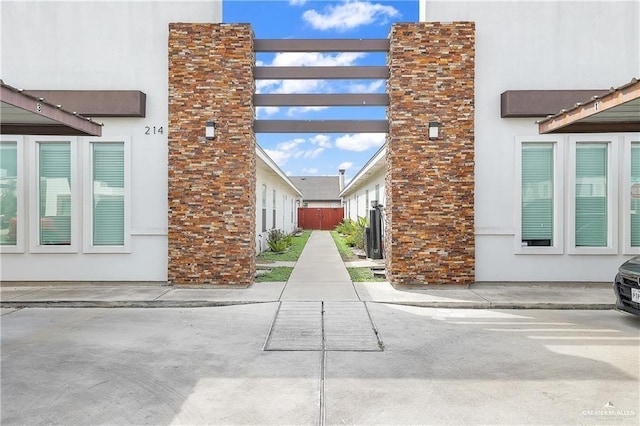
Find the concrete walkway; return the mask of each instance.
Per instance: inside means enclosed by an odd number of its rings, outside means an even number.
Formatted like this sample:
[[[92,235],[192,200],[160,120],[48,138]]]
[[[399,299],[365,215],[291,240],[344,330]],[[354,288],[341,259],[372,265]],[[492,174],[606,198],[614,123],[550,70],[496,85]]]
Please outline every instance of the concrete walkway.
[[[355,301],[359,300],[347,270],[341,258],[334,241],[329,232],[315,231],[310,237],[284,289],[281,300],[320,301],[330,300],[349,301]]]
[[[316,425],[363,424],[638,424],[639,318],[613,311],[555,310],[560,308],[609,309],[614,305],[611,285],[537,285],[513,284],[399,290],[384,282],[352,284],[328,232],[314,232],[287,283],[257,283],[248,289],[187,288],[158,285],[104,284],[1,287],[0,332],[2,359],[0,421],[2,425],[47,424],[173,424],[177,425],[292,424]],[[473,309],[497,307],[544,308],[527,310]]]
[[[8,308],[47,306],[72,307],[186,307],[232,305],[281,301],[358,301],[442,308],[567,309],[612,309],[616,300],[610,283],[484,283],[467,286],[446,285],[425,287],[395,288],[387,282],[365,282],[351,283],[350,278],[328,231],[314,231],[311,236],[288,282],[276,282],[256,283],[248,288],[188,288],[158,284],[132,283],[104,283],[88,285],[58,283],[47,285],[32,285],[24,284],[13,286],[2,284],[0,291],[1,307]],[[367,264],[359,261],[358,266]]]

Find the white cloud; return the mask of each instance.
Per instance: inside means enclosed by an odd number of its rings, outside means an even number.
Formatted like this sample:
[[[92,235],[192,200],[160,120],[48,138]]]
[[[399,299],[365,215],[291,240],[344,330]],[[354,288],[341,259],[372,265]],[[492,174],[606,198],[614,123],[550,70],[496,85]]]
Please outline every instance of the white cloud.
[[[296,159],[300,158],[311,159],[315,158],[332,145],[327,145],[325,141],[321,144],[314,140],[323,135],[317,135],[308,140],[301,138],[297,138],[281,142],[277,144],[275,149],[264,149],[264,150],[270,158],[274,160],[279,167],[283,167],[289,159]],[[310,141],[314,146],[305,145]]]
[[[343,162],[339,164],[338,169],[341,170],[348,170],[352,168],[353,167],[353,163],[351,162]]]
[[[292,5],[296,6],[297,5],[304,5],[306,2],[306,0],[289,0],[289,4]]]
[[[304,20],[310,24],[314,29],[325,30],[333,30],[344,31],[364,25],[368,25],[378,21],[382,23],[387,22],[388,18],[399,16],[401,14],[394,7],[355,0],[346,2],[336,6],[328,6],[324,8],[323,13],[320,13],[314,9],[305,11],[302,16]]]
[[[267,154],[277,165],[281,167],[286,163],[290,156],[290,154],[284,151],[266,149],[264,150]]]
[[[344,150],[360,152],[373,148],[377,148],[383,145],[385,141],[386,135],[385,133],[357,133],[359,134],[347,135],[337,138],[335,142],[336,147]]]
[[[314,107],[293,107],[288,109],[287,116],[293,117],[297,115],[304,114],[304,113],[313,111],[314,112],[323,110],[327,109],[327,107],[323,107],[318,106]]]
[[[349,85],[347,89],[349,93],[356,93],[360,94],[365,93],[377,93],[380,89],[385,87],[385,80],[375,80],[369,83],[357,83]]]
[[[256,118],[266,117],[270,116],[279,112],[279,108],[277,107],[256,107]]]
[[[316,168],[303,168],[302,171],[309,174],[317,174],[319,170]]]
[[[328,135],[319,134],[314,136],[310,139],[311,144],[312,143],[325,148],[330,148],[332,147],[331,143],[331,139]]]
[[[288,141],[282,142],[277,145],[277,149],[290,152],[294,150],[298,147],[298,145],[302,144],[306,141],[302,138],[297,138],[290,141]]]
[[[304,154],[304,158],[315,158],[325,150],[326,149],[322,147],[318,147],[318,148],[311,150],[306,151]]]
[[[319,52],[281,52],[276,54],[270,66],[346,66],[353,65],[359,59],[363,58],[367,54],[360,52],[323,53]]]

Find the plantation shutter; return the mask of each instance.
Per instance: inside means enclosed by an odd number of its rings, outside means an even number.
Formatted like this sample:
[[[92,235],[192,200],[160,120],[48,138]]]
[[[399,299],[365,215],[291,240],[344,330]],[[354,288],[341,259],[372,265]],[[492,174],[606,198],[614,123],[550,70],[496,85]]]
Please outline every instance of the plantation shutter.
[[[554,177],[554,145],[550,143],[523,143],[522,148],[522,174],[521,178],[522,202],[521,210],[522,242],[524,246],[553,246],[553,233],[554,187],[553,183]]]
[[[39,179],[40,183],[39,194],[39,237],[41,245],[71,245],[71,145],[67,142],[56,142],[52,143],[39,143]]]
[[[124,245],[125,202],[124,197],[125,182],[124,175],[124,143],[93,143],[93,246],[119,246]]]
[[[607,167],[608,145],[604,143],[581,143],[576,145],[576,188],[575,211],[575,246],[592,247],[607,247],[608,215],[607,208],[608,186],[608,172]]]
[[[631,247],[640,247],[640,198],[631,198]],[[640,143],[633,143],[631,147],[631,185],[640,184]]]
[[[0,145],[0,181],[2,184],[0,187],[0,245],[16,245],[17,241],[16,227],[17,223],[18,194],[17,189],[18,177],[17,172],[18,162],[16,142],[2,142]]]

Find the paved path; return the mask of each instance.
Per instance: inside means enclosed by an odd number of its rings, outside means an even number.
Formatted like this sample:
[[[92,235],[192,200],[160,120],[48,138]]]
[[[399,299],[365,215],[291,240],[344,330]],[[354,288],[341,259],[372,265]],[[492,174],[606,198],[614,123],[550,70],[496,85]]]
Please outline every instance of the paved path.
[[[338,300],[343,301],[355,301],[359,300],[346,268],[343,262],[333,239],[328,231],[313,231],[284,289],[281,300],[318,301]]]
[[[328,231],[313,231],[283,291],[280,304],[265,346],[265,350],[356,351],[380,351],[382,343],[377,339],[377,331],[371,321],[367,306],[359,298],[333,239]]]
[[[314,230],[288,282],[269,282],[257,283],[247,288],[193,287],[171,286],[160,283],[133,283],[123,282],[95,284],[77,284],[71,283],[0,285],[1,308],[12,308],[45,306],[90,307],[179,307],[214,306],[283,301],[360,301],[442,308],[567,309],[613,309],[615,297],[610,283],[483,283],[466,286],[455,285],[396,288],[386,282],[351,283],[346,270],[329,232]],[[362,266],[360,262],[351,266]]]

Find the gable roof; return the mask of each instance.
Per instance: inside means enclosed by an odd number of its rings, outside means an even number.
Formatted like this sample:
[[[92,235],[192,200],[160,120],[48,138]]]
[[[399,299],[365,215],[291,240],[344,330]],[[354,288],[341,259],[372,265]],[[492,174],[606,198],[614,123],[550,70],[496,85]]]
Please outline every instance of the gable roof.
[[[339,176],[291,176],[289,178],[298,189],[302,192],[304,200],[312,201],[339,200],[341,199],[339,195],[340,191],[340,187]]]

